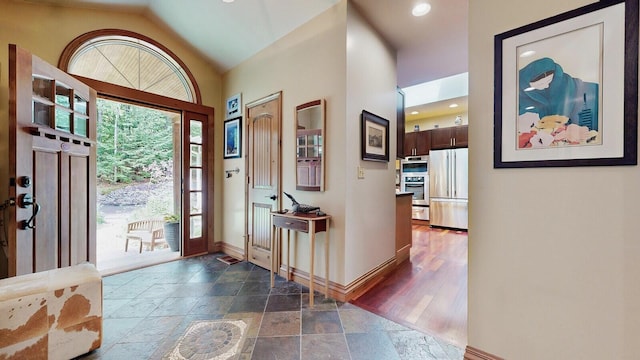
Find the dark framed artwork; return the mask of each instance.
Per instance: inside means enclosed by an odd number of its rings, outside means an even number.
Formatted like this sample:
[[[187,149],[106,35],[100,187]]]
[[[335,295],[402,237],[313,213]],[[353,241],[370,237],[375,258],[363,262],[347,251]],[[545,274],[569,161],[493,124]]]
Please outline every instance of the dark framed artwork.
[[[242,140],[242,136],[241,117],[231,119],[224,122],[224,159],[237,158],[241,157]]]
[[[363,110],[361,116],[361,154],[362,160],[381,161],[389,162],[389,121],[379,116]]]
[[[598,2],[540,21],[495,36],[494,125],[494,168],[630,165],[637,165],[638,9],[638,0],[613,0]]]

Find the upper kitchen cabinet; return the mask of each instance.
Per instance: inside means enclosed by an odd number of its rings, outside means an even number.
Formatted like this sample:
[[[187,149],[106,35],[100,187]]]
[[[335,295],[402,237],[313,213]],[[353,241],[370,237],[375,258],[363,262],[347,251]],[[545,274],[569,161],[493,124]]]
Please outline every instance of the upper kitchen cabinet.
[[[421,131],[405,133],[404,142],[404,156],[428,155],[430,150],[432,147],[432,134],[430,129],[425,131]]]
[[[431,130],[431,149],[463,148],[468,147],[468,124],[459,126],[443,128],[439,128]]]

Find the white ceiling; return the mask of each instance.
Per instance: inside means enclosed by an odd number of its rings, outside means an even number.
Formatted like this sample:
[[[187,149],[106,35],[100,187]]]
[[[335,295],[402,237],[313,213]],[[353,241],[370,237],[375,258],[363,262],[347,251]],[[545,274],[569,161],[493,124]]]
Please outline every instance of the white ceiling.
[[[468,68],[467,23],[468,5],[469,0],[351,0],[378,31],[398,50],[398,84],[402,88],[420,83],[426,82],[466,72]],[[413,5],[422,1],[431,4],[431,11],[423,17],[415,17],[411,15],[411,9]]]
[[[468,72],[468,0],[351,0],[369,21],[397,51],[398,86],[404,88]],[[427,117],[462,114],[468,111],[467,96],[421,104],[406,109],[406,120],[410,121]],[[431,10],[427,15],[418,18],[411,15],[411,9],[417,2],[425,1],[431,5]],[[457,108],[450,108],[449,105],[455,101]],[[418,115],[412,115],[411,111],[419,111]]]
[[[32,3],[50,3],[65,6],[104,8],[147,14],[151,19],[163,22],[179,36],[205,56],[223,72],[234,67],[317,15],[335,5],[341,0],[237,0],[231,4],[219,0],[17,0]],[[350,0],[363,15],[398,52],[398,84],[401,88],[465,72],[468,66],[467,25],[468,0]],[[411,6],[420,1],[427,1],[431,6],[431,12],[425,16],[417,18],[411,15]]]

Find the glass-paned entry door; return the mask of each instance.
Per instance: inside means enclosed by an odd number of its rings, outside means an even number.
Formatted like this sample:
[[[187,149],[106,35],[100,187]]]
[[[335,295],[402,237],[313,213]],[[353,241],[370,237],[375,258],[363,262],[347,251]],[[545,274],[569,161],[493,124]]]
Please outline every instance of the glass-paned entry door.
[[[195,254],[207,251],[206,234],[206,176],[207,172],[206,149],[206,132],[207,116],[203,114],[187,113],[187,117],[188,121],[185,122],[185,152],[186,156],[185,167],[185,173],[188,177],[185,182],[185,207],[183,210],[185,222],[183,231],[188,237],[185,242],[185,255]]]

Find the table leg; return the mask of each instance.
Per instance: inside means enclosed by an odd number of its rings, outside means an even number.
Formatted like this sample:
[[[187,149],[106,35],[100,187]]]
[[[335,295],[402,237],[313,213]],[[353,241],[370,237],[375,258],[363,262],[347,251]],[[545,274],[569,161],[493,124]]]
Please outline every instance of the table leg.
[[[329,280],[329,228],[330,224],[329,223],[329,219],[325,219],[326,223],[325,240],[325,298],[328,298]]]
[[[314,304],[314,260],[315,238],[315,221],[309,221],[309,227],[310,249],[310,272],[309,279],[310,303],[310,308],[313,308]]]
[[[272,226],[271,242],[270,251],[271,264],[270,267],[270,283],[272,289],[274,286],[274,271],[273,273],[274,267],[274,250],[276,231],[276,227]]]
[[[291,280],[290,275],[290,232],[291,232],[289,228],[287,231],[287,281],[289,281]]]

